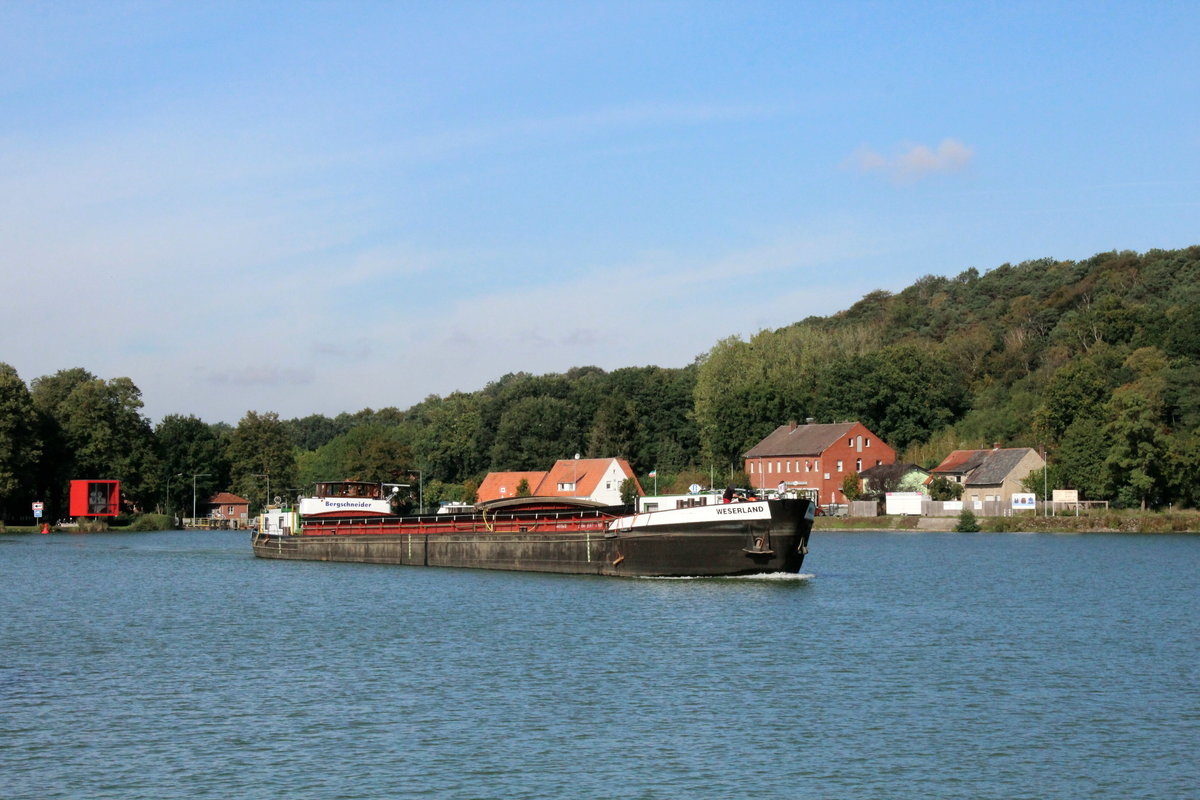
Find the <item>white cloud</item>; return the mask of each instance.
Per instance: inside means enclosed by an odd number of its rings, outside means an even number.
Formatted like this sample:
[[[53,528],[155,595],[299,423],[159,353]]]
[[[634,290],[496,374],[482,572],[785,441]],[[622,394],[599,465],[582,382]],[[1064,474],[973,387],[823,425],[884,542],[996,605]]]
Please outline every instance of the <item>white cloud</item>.
[[[845,165],[865,174],[880,174],[899,184],[909,184],[933,174],[958,172],[969,166],[975,155],[974,149],[955,139],[946,138],[935,149],[919,144],[907,144],[902,151],[890,157],[869,148],[861,148],[849,157]]]

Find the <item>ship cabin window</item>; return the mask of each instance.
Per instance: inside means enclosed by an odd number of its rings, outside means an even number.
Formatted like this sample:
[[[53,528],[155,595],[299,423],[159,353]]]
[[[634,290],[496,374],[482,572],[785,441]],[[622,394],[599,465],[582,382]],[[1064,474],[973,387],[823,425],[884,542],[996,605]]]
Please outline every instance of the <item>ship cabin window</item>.
[[[358,497],[376,499],[381,498],[381,485],[374,483],[351,481],[340,482],[316,483],[316,496],[321,497]]]

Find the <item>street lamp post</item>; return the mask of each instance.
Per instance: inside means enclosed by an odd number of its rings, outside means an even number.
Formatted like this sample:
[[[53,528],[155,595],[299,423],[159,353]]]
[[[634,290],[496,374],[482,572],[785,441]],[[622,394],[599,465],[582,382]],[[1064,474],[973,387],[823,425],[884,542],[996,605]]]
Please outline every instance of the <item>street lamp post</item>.
[[[170,506],[170,495],[169,491],[172,478],[182,477],[184,473],[178,473],[173,476],[168,475],[166,487],[166,498],[165,509],[167,517],[171,517]]]
[[[199,477],[207,477],[212,474],[207,473],[192,474],[193,480],[193,522],[196,517],[196,479]]]
[[[264,473],[256,473],[252,475],[255,477],[266,477],[266,496],[264,504],[264,508],[271,503],[269,471]]]

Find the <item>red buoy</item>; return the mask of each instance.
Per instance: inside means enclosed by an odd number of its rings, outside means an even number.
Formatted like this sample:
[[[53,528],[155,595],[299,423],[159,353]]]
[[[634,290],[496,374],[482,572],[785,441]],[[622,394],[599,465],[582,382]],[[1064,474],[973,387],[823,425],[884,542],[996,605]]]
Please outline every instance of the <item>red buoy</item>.
[[[49,534],[50,530],[49,529],[48,523],[44,522],[43,527],[41,531],[42,534]]]

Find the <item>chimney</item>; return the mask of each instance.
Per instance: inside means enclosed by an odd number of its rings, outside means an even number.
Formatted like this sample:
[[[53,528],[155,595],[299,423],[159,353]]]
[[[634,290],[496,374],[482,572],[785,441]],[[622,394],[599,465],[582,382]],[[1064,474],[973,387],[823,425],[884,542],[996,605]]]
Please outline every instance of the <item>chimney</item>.
[[[1000,443],[998,442],[994,442],[993,447],[993,451],[1000,449]]]
[[[815,421],[816,421],[814,417],[807,417],[806,420],[806,424],[810,425],[815,423]]]
[[[797,420],[789,420],[788,425],[789,432],[794,431],[797,427]]]

